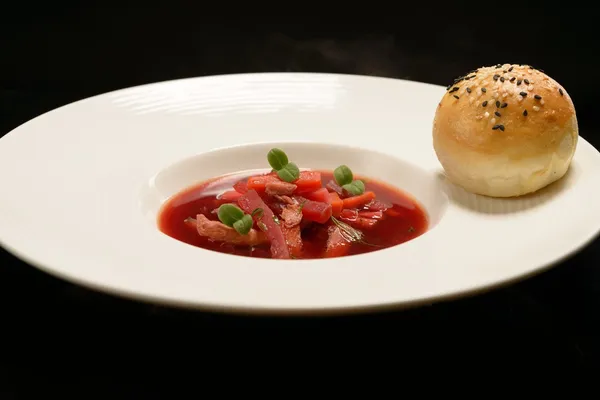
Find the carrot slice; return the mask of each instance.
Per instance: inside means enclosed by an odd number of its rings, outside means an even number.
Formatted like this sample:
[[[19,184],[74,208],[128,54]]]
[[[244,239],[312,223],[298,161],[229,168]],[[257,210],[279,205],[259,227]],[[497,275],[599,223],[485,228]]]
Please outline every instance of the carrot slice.
[[[307,220],[319,223],[323,223],[327,222],[330,218],[332,214],[332,208],[331,204],[327,203],[318,202],[307,200],[302,204],[302,210],[303,218]]]
[[[329,203],[329,193],[327,189],[325,188],[321,188],[315,191],[311,192],[309,192],[302,195],[307,199],[319,202],[328,203]]]
[[[298,179],[293,182],[297,186],[296,193],[303,193],[315,191],[322,187],[321,173],[316,171],[301,171]]]
[[[220,195],[219,200],[222,200],[228,202],[233,202],[237,201],[237,199],[243,195],[239,192],[235,190],[231,190],[225,192]]]
[[[367,191],[360,195],[350,197],[343,199],[344,208],[358,208],[358,207],[368,203],[375,198],[375,193],[371,191]]]
[[[246,193],[248,189],[247,186],[247,180],[240,180],[233,185],[233,189],[238,192],[242,194]]]
[[[332,208],[332,214],[335,218],[341,214],[343,207],[343,202],[342,200],[336,192],[331,192],[329,193],[328,194],[328,202],[331,204]]]
[[[267,183],[275,181],[279,181],[278,177],[272,174],[263,175],[253,176],[248,179],[246,187],[247,187],[247,190],[254,190],[258,192],[264,192],[266,188]]]

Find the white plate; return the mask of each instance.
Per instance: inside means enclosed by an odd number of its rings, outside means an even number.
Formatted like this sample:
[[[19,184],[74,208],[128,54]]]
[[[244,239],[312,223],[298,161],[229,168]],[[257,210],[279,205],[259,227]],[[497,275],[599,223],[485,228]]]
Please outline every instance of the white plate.
[[[438,86],[384,78],[323,74],[244,74],[172,81],[121,90],[71,104],[41,116],[15,129],[0,140],[0,243],[11,252],[40,269],[82,285],[125,296],[183,306],[258,312],[302,312],[343,311],[429,302],[487,288],[537,272],[580,249],[597,234],[600,226],[600,155],[591,145],[581,138],[570,172],[564,179],[534,195],[512,200],[491,199],[469,194],[445,182],[432,148],[431,129],[435,108],[445,89]],[[433,225],[429,232],[405,244],[364,255],[325,260],[265,260],[226,255],[193,247],[165,235],[156,228],[156,215],[162,201],[182,188],[217,174],[265,166],[265,152],[273,143],[284,148],[303,167],[334,169],[342,160],[357,172],[379,178],[409,191],[427,208]]]

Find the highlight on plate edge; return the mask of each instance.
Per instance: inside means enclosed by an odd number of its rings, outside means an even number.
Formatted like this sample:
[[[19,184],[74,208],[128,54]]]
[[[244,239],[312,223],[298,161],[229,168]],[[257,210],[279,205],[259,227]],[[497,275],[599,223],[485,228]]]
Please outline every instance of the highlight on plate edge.
[[[333,165],[331,170],[302,170],[283,149],[273,148],[265,156],[265,170],[258,172],[233,172],[184,189],[164,203],[158,217],[158,228],[168,236],[197,247],[228,254],[260,258],[289,259],[313,259],[339,257],[371,252],[405,243],[425,233],[429,225],[427,211],[408,194],[373,177],[365,177],[347,165]],[[568,170],[576,148],[579,134],[574,104],[565,89],[541,70],[523,64],[499,64],[476,69],[454,80],[437,106],[432,129],[433,149],[449,181],[470,192],[484,196],[508,198],[535,192],[562,178]]]

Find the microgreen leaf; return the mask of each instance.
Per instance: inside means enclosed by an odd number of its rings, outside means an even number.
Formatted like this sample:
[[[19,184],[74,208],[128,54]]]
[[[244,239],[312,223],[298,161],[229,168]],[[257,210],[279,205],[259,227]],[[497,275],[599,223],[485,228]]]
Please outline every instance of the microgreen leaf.
[[[239,234],[244,235],[248,234],[248,233],[251,229],[253,225],[253,220],[251,216],[247,214],[240,219],[233,223],[233,227]]]
[[[253,210],[251,216],[257,216],[259,218],[263,216],[263,212],[264,212],[262,208],[257,208]]]
[[[272,148],[267,155],[267,158],[270,165],[275,171],[278,171],[285,167],[289,162],[288,158],[283,150],[276,148]]]
[[[241,220],[244,216],[244,212],[236,206],[232,204],[222,204],[218,210],[217,215],[220,221],[227,226],[232,227],[236,221]]]
[[[342,186],[342,188],[354,196],[362,194],[365,190],[365,186],[363,182],[360,180],[356,180],[349,184],[347,184]]]
[[[286,182],[290,183],[295,181],[299,178],[300,174],[299,168],[298,168],[296,164],[292,163],[287,163],[283,168],[278,170],[277,173],[280,179]]]
[[[338,185],[343,186],[352,183],[353,179],[353,174],[349,167],[345,165],[340,165],[335,169],[333,174],[335,180]]]

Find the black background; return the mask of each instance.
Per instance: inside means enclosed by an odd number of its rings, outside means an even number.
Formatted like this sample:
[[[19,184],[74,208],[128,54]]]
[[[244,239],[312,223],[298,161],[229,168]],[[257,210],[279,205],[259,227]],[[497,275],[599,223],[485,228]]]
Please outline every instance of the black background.
[[[300,359],[313,364],[346,360],[332,354],[343,354],[356,369],[373,368],[375,355],[405,365],[415,363],[452,365],[459,360],[470,365],[552,367],[597,366],[600,353],[600,256],[599,240],[560,265],[531,279],[480,295],[415,310],[336,318],[263,318],[221,315],[169,309],[92,292],[46,275],[0,250],[0,336],[4,344],[0,359],[0,395],[21,399],[41,389],[45,394],[94,387],[99,392],[154,399],[172,390],[166,376],[178,376],[183,369],[196,374],[202,366],[219,360],[227,363],[225,370],[263,360],[275,350],[270,369],[294,364]],[[529,64],[543,69],[567,88],[575,102],[582,136],[600,149],[600,134],[597,122],[598,64],[594,24],[581,18],[587,11],[581,7],[578,19],[558,15],[544,15],[540,8],[506,4],[477,17],[447,6],[396,11],[386,8],[342,14],[346,7],[299,16],[297,5],[289,5],[293,11],[248,16],[209,15],[199,1],[176,5],[132,7],[90,3],[23,5],[0,13],[0,135],[37,115],[73,101],[115,89],[157,81],[203,75],[270,71],[355,73],[401,78],[446,85],[455,77],[479,66],[508,62]],[[359,361],[358,354],[371,354],[369,365]],[[258,351],[262,356],[246,356],[244,350]],[[192,361],[193,368],[180,366],[180,360]]]

